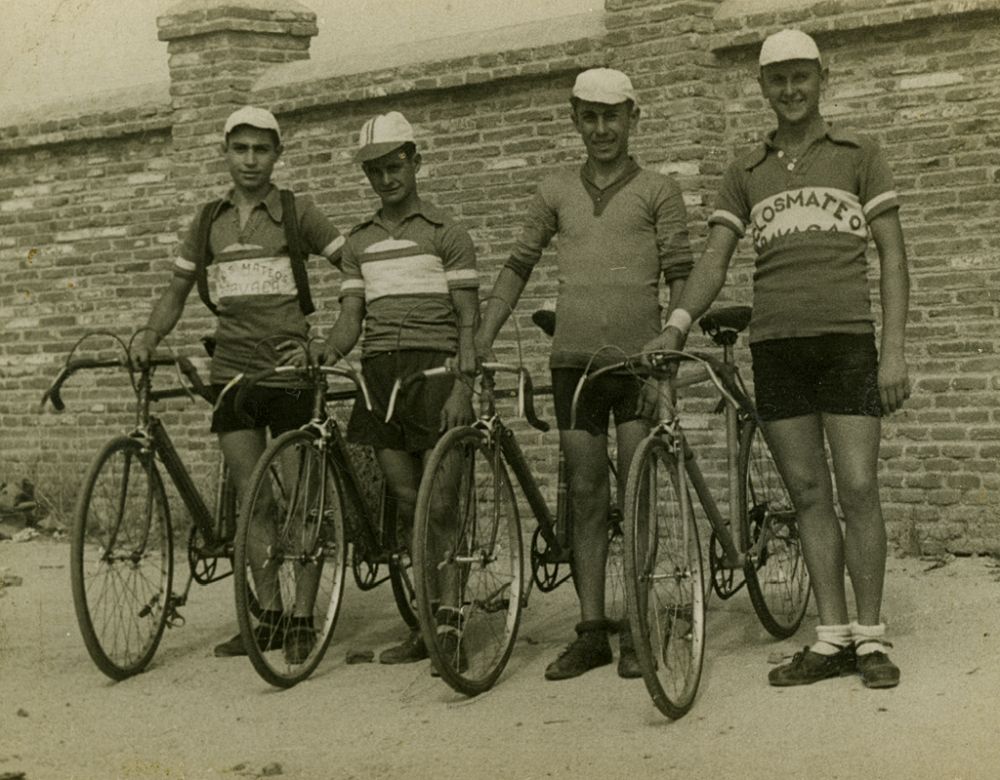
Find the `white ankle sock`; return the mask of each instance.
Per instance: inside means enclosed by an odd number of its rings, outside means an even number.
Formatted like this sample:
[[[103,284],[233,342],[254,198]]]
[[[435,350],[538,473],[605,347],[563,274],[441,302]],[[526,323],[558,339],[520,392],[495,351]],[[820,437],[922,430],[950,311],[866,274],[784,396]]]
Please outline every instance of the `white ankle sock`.
[[[852,624],[842,624],[840,625],[820,625],[816,626],[817,640],[810,648],[811,651],[822,655],[833,655],[840,651],[851,642],[852,634]]]
[[[879,651],[883,651],[886,644],[883,639],[885,632],[885,623],[874,625],[862,625],[853,621],[850,626],[851,635],[856,647],[856,654],[865,655]]]

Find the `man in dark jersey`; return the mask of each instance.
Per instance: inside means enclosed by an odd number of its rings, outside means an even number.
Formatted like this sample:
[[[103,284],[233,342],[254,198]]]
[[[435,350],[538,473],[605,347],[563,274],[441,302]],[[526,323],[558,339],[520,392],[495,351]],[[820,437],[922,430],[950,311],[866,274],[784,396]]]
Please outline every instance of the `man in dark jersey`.
[[[558,237],[558,294],[556,327],[550,360],[556,416],[567,469],[569,499],[572,507],[574,573],[582,617],[576,628],[577,637],[545,671],[547,680],[569,679],[612,660],[605,609],[605,571],[608,547],[607,510],[611,498],[607,462],[609,417],[614,412],[619,480],[624,483],[635,447],[647,435],[656,400],[655,386],[648,386],[627,375],[606,375],[588,385],[578,404],[575,425],[571,426],[571,405],[576,384],[588,366],[605,366],[639,350],[661,328],[660,284],[664,281],[674,302],[693,263],[688,242],[686,209],[679,188],[669,177],[640,167],[629,153],[629,140],[638,123],[640,113],[634,89],[626,73],[598,67],[579,74],[571,94],[571,119],[586,148],[587,158],[582,166],[560,172],[542,181],[531,203],[522,233],[490,296],[476,340],[479,355],[487,356],[499,330],[515,306],[537,261],[552,238]],[[629,678],[642,676],[628,634],[622,633],[618,674]],[[618,485],[618,498],[624,495],[624,484]]]

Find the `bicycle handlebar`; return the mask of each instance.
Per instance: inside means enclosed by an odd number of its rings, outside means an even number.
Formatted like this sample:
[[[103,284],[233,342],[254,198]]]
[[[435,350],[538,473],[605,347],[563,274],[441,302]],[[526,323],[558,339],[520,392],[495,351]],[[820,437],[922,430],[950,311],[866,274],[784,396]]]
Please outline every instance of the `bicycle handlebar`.
[[[285,365],[272,367],[250,375],[239,374],[225,386],[216,401],[216,409],[221,403],[223,398],[234,386],[239,385],[235,401],[236,408],[241,409],[246,398],[246,394],[260,382],[272,376],[287,374],[299,374],[311,383],[315,382],[313,371],[328,375],[335,375],[350,379],[361,392],[367,409],[371,411],[373,407],[368,387],[362,375],[354,367],[328,366],[321,365],[307,366]],[[348,397],[338,392],[331,393],[327,391],[325,397],[339,399]]]
[[[518,378],[518,386],[516,392],[518,404],[518,415],[523,416],[530,425],[543,432],[550,430],[549,424],[539,418],[535,412],[533,383],[530,373],[523,367],[497,362],[481,363],[479,375],[485,377],[499,372],[516,374]],[[457,370],[447,366],[441,366],[422,371],[397,379],[394,383],[387,407],[385,421],[389,422],[393,416],[400,391],[418,381],[430,378],[457,375]]]
[[[674,387],[689,386],[708,379],[728,403],[755,414],[754,408],[742,387],[735,381],[736,371],[734,367],[710,355],[699,352],[671,350],[657,350],[630,356],[626,359],[585,374],[581,377],[574,392],[571,415],[571,428],[575,423],[576,404],[583,387],[586,383],[605,373],[626,369],[639,376],[652,377],[662,376],[663,372],[662,366],[673,362],[690,361],[699,363],[705,372],[704,376],[685,381],[670,380]],[[643,358],[647,358],[649,363],[643,362]]]
[[[43,395],[40,405],[44,407],[47,402],[51,402],[54,409],[61,412],[65,409],[65,403],[61,397],[62,386],[72,375],[82,370],[105,368],[130,368],[128,361],[121,358],[107,359],[79,358],[67,362],[60,371],[53,382]],[[160,366],[176,366],[189,381],[195,393],[211,403],[212,399],[210,389],[205,385],[193,364],[187,358],[170,356],[151,359],[143,371]],[[151,398],[160,399],[191,394],[187,387],[179,390],[167,390],[149,394]]]

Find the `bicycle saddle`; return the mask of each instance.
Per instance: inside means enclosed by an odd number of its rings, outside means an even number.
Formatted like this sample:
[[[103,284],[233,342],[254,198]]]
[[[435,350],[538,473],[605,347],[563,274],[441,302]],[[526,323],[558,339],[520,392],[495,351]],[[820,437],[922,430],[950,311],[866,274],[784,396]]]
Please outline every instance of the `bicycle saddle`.
[[[723,345],[735,343],[737,334],[746,329],[750,322],[752,312],[752,308],[748,306],[730,306],[711,310],[699,320],[702,331],[711,338],[716,344]]]
[[[531,317],[533,323],[535,324],[550,337],[554,335],[556,320],[556,314],[554,311],[541,309],[534,312]]]

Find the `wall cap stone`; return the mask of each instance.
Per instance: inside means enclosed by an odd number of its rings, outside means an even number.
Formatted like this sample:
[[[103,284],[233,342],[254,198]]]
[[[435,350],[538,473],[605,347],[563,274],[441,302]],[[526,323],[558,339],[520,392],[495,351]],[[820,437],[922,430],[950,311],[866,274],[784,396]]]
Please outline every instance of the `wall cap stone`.
[[[313,60],[300,60],[280,65],[263,74],[254,87],[258,90],[289,86],[297,83],[335,78],[341,76],[389,70],[422,63],[450,61],[480,55],[529,49],[559,45],[579,39],[603,37],[606,33],[603,10],[493,29],[398,44],[390,48]]]
[[[158,37],[162,42],[222,31],[242,31],[310,37],[317,35],[316,14],[305,6],[293,0],[182,0],[157,19]]]
[[[933,18],[942,18],[987,12],[996,14],[998,7],[997,0],[723,0],[713,17],[717,33],[710,41],[710,49],[717,54],[758,46],[768,34],[782,27],[794,26],[815,36],[864,28],[869,29],[897,25],[907,22]]]

